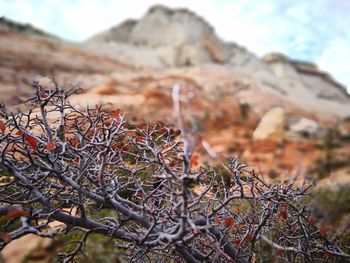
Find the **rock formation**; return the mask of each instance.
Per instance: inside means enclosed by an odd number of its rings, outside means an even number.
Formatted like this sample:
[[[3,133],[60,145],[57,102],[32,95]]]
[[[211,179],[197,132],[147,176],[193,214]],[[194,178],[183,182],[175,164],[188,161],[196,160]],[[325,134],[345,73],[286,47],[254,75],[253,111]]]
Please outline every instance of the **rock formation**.
[[[160,50],[160,56],[163,61],[170,66],[190,66],[202,64],[208,62],[225,63],[229,58],[229,46],[224,43],[217,37],[213,28],[202,18],[187,9],[170,9],[164,6],[159,5],[152,7],[139,21],[129,20],[116,27],[93,37],[88,41],[94,43],[109,42],[113,41],[118,42],[126,42],[138,46],[150,47]],[[161,50],[166,47],[168,51],[163,53]]]
[[[344,89],[328,75],[310,63],[295,61],[279,54],[273,54],[260,58],[237,44],[222,41],[208,22],[191,11],[184,9],[172,9],[162,6],[155,6],[149,10],[138,20],[128,20],[120,25],[96,35],[85,42],[74,44],[52,38],[38,37],[39,32],[28,30],[21,30],[21,25],[13,22],[0,26],[0,102],[5,103],[15,110],[21,107],[21,101],[33,93],[28,83],[37,80],[52,86],[52,82],[43,80],[40,76],[54,77],[58,84],[65,87],[80,86],[84,92],[71,98],[71,103],[93,107],[97,104],[106,103],[107,107],[119,107],[128,118],[136,122],[157,120],[172,121],[171,88],[176,83],[180,84],[186,109],[192,112],[202,135],[218,153],[240,154],[249,163],[258,166],[261,174],[290,174],[297,162],[303,161],[302,172],[306,173],[322,152],[314,148],[315,140],[320,140],[323,129],[340,127],[339,134],[344,138],[348,138],[347,123],[341,125],[341,120],[349,116],[350,108],[350,100]],[[311,136],[308,140],[299,140],[306,132]],[[348,145],[342,145],[341,150],[347,155]],[[284,145],[280,145],[279,139],[283,139]],[[275,167],[278,159],[279,166]]]
[[[293,107],[300,108],[309,113],[314,113],[316,118],[321,115],[329,119],[346,117],[350,111],[350,98],[342,85],[338,83],[327,73],[320,71],[317,66],[307,62],[293,60],[281,54],[273,53],[265,56],[261,59],[236,43],[228,43],[221,40],[207,21],[187,9],[172,9],[158,5],[149,9],[143,17],[138,20],[128,20],[120,25],[95,36],[88,41],[85,47],[91,50],[120,58],[124,57],[127,61],[137,61],[142,64],[159,68],[170,67],[202,67],[208,65],[219,65],[230,74],[237,76],[246,76],[251,80],[251,84],[256,86],[262,93],[275,97],[274,101],[269,101],[269,106],[265,111],[273,107],[280,106],[285,108],[287,103]],[[255,103],[255,99],[248,98],[248,103]],[[253,92],[248,92],[250,96],[254,96]]]
[[[290,125],[289,130],[292,134],[298,137],[309,138],[309,137],[316,138],[321,138],[323,137],[325,133],[325,129],[319,124],[315,121],[305,118],[299,118],[294,124]]]

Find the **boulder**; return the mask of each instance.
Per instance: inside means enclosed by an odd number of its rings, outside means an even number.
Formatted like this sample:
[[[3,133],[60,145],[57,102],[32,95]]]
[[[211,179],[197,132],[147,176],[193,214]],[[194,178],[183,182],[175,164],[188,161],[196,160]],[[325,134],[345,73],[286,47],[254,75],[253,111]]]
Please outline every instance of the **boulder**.
[[[279,139],[283,138],[284,132],[284,128],[286,120],[285,113],[284,109],[280,108],[279,106],[268,111],[261,119],[256,129],[254,130],[253,137],[254,140],[275,139]]]
[[[320,124],[315,121],[305,118],[300,118],[300,119],[289,127],[290,134],[293,136],[297,136],[299,138],[321,138],[323,137],[325,133],[325,129]]]
[[[347,119],[345,120],[338,125],[338,127],[339,135],[342,137],[340,138],[346,139],[350,139],[350,119]]]

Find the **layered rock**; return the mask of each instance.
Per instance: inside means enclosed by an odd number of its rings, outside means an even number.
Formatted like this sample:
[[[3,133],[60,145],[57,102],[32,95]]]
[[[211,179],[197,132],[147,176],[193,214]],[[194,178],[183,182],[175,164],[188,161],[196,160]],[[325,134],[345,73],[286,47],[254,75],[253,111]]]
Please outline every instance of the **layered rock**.
[[[213,28],[202,18],[187,9],[172,9],[159,5],[152,7],[139,21],[127,21],[105,32],[99,34],[89,39],[89,43],[113,42],[126,42],[138,46],[152,47],[158,50],[160,58],[166,64],[170,66],[191,66],[209,62],[223,63],[228,61],[230,48],[217,37]],[[163,47],[168,47],[167,52],[164,51]]]
[[[278,106],[283,107],[289,105],[302,110],[328,119],[343,118],[350,112],[350,98],[342,85],[338,83],[327,73],[323,72],[311,63],[293,60],[281,54],[274,53],[265,56],[261,59],[238,44],[225,42],[220,39],[207,21],[187,9],[172,9],[158,5],[149,9],[144,16],[137,20],[128,20],[120,25],[97,35],[89,40],[85,47],[91,50],[130,61],[159,68],[170,67],[196,67],[201,68],[205,65],[212,64],[218,65],[234,76],[246,77],[250,79],[250,83],[259,89],[258,93],[244,92],[238,96],[246,98],[250,103],[257,99],[247,98],[260,96],[277,98],[267,103],[274,107]]]
[[[310,112],[314,111],[325,116],[331,117],[331,115],[343,118],[347,116],[350,109],[350,97],[347,93],[345,87],[337,82],[327,73],[319,70],[317,66],[311,63],[289,59],[289,58],[281,54],[273,53],[263,57],[262,60],[269,64],[278,80],[274,84],[284,96],[287,100],[291,101],[299,108],[309,109]]]

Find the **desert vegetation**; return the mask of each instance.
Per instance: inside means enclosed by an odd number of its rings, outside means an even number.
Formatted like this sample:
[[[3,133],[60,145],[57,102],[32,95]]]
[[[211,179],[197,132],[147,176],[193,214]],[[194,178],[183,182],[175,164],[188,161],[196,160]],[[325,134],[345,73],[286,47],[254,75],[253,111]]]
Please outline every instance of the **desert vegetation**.
[[[27,101],[32,110],[15,115],[7,112],[6,107],[1,107],[0,136],[1,150],[0,223],[0,248],[2,249],[12,241],[28,234],[54,238],[63,242],[58,246],[55,260],[59,262],[95,262],[94,249],[102,244],[107,248],[108,256],[107,262],[314,262],[346,262],[350,260],[348,244],[332,238],[327,228],[316,221],[306,203],[310,186],[305,184],[295,187],[293,181],[273,184],[268,184],[236,157],[229,157],[226,161],[214,166],[201,161],[200,151],[206,150],[210,156],[215,157],[207,143],[195,141],[200,139],[184,124],[179,96],[179,85],[173,88],[174,111],[177,122],[175,126],[159,123],[140,125],[129,124],[119,108],[108,110],[99,105],[92,109],[77,108],[69,103],[69,97],[75,90],[63,90],[57,83],[55,89],[46,90],[37,83],[32,83],[37,93]],[[52,222],[60,223],[60,228],[52,228]]]

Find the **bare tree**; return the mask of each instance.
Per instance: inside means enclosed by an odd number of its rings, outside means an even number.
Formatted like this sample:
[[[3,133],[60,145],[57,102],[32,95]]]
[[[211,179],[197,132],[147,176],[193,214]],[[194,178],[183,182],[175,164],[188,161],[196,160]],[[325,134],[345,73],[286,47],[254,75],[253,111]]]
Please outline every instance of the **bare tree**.
[[[57,254],[58,258],[65,262],[69,262],[83,251],[85,243],[91,233],[97,233],[110,237],[115,246],[124,250],[130,262],[264,262],[268,254],[281,262],[336,262],[350,259],[335,240],[328,239],[326,229],[317,224],[304,204],[304,198],[309,190],[307,186],[296,188],[291,184],[267,184],[256,174],[248,169],[236,158],[229,158],[227,162],[215,167],[204,165],[197,167],[198,157],[194,152],[191,135],[183,126],[177,87],[174,88],[173,96],[181,137],[175,128],[159,123],[138,128],[128,124],[118,109],[107,111],[97,105],[95,109],[83,109],[70,105],[68,98],[74,91],[64,91],[57,85],[55,90],[45,90],[35,82],[36,95],[28,101],[33,107],[29,112],[16,115],[10,114],[3,108],[1,112],[2,118],[0,125],[1,159],[0,213],[1,223],[0,229],[0,248],[4,248],[8,243],[30,233],[45,237],[56,237],[60,232],[50,230],[49,223],[56,220],[65,224],[65,233],[80,231],[85,232],[74,249]],[[202,185],[202,192],[196,195],[193,189],[197,185]],[[109,212],[101,216],[101,210]]]

